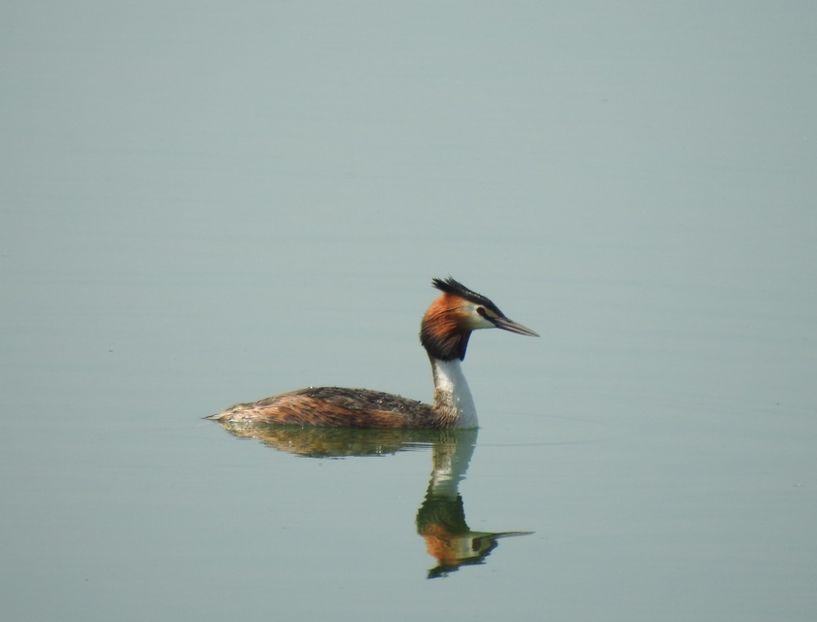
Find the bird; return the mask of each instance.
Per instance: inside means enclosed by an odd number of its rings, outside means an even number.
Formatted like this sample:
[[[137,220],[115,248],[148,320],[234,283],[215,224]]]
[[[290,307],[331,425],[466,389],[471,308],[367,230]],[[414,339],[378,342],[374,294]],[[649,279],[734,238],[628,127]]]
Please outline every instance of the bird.
[[[510,319],[487,297],[476,292],[449,276],[445,278],[434,278],[431,285],[441,292],[427,309],[422,319],[420,331],[420,342],[426,351],[430,361],[434,386],[433,402],[429,404],[397,395],[361,388],[325,387],[310,387],[280,394],[253,402],[239,403],[206,418],[226,424],[281,424],[324,427],[366,428],[469,429],[478,427],[477,413],[469,387],[461,368],[472,331],[495,328],[522,335],[538,337],[536,332]]]

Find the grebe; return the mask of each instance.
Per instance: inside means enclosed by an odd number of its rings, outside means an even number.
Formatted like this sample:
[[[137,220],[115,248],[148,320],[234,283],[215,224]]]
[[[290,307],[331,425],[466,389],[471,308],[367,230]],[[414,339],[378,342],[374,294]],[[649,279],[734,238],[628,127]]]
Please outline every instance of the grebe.
[[[377,428],[474,428],[478,425],[475,405],[459,363],[464,360],[469,338],[473,329],[498,328],[522,335],[539,336],[535,332],[507,318],[492,301],[449,277],[445,279],[433,278],[432,285],[443,293],[426,310],[421,326],[420,340],[430,359],[435,389],[433,405],[426,404],[396,395],[371,390],[333,387],[312,387],[281,394],[255,402],[238,404],[207,418],[225,423],[286,424],[333,427]]]

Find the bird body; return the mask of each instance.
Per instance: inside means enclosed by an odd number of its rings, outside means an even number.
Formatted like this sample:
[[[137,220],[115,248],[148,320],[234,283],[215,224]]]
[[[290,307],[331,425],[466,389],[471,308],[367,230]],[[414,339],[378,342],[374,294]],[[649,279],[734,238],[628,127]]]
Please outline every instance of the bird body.
[[[478,424],[476,410],[468,385],[461,368],[472,331],[485,328],[499,328],[524,335],[538,336],[535,332],[507,318],[492,301],[450,278],[446,279],[433,279],[433,286],[442,292],[424,314],[419,338],[430,359],[435,389],[433,404],[427,404],[395,395],[372,390],[334,387],[312,387],[288,392],[254,402],[238,404],[208,418],[226,423],[292,424],[306,426],[369,428],[475,428]]]

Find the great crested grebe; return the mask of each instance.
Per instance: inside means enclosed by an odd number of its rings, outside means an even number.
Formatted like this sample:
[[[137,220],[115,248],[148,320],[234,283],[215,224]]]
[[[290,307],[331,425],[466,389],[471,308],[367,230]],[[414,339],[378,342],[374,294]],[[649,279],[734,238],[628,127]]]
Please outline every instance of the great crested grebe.
[[[523,335],[538,336],[535,332],[507,318],[492,301],[450,278],[444,279],[434,278],[431,284],[443,293],[430,306],[422,319],[420,340],[430,359],[435,389],[433,405],[378,391],[332,387],[311,387],[277,395],[255,402],[238,404],[207,418],[225,423],[286,424],[333,427],[379,428],[474,428],[478,425],[476,411],[469,388],[459,364],[464,359],[469,338],[473,329],[498,328]]]

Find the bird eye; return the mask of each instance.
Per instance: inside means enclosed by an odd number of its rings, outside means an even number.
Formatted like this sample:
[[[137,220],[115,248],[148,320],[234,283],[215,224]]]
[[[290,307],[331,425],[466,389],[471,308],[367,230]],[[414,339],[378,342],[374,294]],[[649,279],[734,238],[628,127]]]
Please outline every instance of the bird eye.
[[[487,313],[484,307],[480,306],[476,307],[476,311],[480,316],[484,318],[487,317]]]

